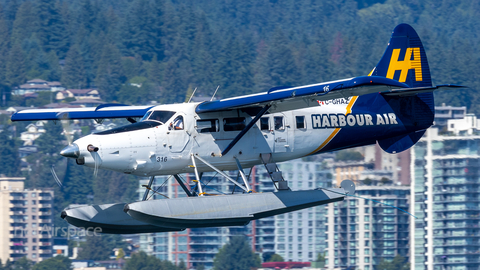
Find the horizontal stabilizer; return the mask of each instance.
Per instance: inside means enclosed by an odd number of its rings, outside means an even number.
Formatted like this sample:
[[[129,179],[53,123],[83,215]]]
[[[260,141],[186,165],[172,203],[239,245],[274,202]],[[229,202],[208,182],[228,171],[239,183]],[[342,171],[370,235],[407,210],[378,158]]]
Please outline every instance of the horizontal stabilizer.
[[[406,96],[413,95],[421,93],[425,93],[432,92],[438,90],[453,90],[463,88],[468,88],[465,86],[449,84],[447,85],[440,85],[432,87],[423,87],[411,88],[393,89],[389,91],[383,92],[382,91],[382,95],[389,96]]]

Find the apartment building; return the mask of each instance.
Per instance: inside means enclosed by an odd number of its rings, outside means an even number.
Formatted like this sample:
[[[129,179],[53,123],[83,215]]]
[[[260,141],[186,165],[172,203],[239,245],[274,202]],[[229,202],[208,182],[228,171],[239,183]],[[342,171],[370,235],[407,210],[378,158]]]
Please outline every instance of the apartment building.
[[[0,239],[2,239],[0,246],[0,259],[4,262],[8,260],[14,261],[20,258],[24,257],[37,262],[52,257],[53,231],[53,221],[52,217],[53,201],[54,194],[52,190],[28,190],[24,189],[24,177],[0,177]]]
[[[412,239],[411,243],[411,261],[412,269],[429,270],[467,270],[480,268],[480,142],[480,135],[455,136],[439,135],[438,129],[428,129],[426,134],[414,147],[412,151],[412,179],[411,194],[412,198],[411,211],[419,218],[411,220]]]
[[[406,186],[393,186],[358,186],[355,195],[363,198],[348,197],[343,201],[327,205],[328,210],[326,223],[327,245],[325,253],[327,269],[354,269],[372,270],[380,263],[381,259],[391,260],[398,254],[408,259],[409,253],[409,215],[399,209],[409,210],[410,187]]]

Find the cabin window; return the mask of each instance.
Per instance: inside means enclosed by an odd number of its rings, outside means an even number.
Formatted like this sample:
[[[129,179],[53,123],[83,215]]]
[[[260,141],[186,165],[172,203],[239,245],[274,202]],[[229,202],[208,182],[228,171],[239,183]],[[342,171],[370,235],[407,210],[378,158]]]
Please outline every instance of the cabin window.
[[[283,130],[284,128],[283,116],[277,116],[273,118],[275,119],[274,120],[275,130]]]
[[[260,118],[260,129],[263,130],[269,130],[269,117],[264,117]]]
[[[297,116],[295,117],[296,121],[296,128],[299,129],[304,129],[305,127],[305,116]]]
[[[224,118],[223,121],[224,131],[239,131],[244,129],[246,125],[246,121],[244,117],[237,117],[235,118]]]
[[[201,120],[197,120],[197,126],[196,128],[199,133],[217,132],[219,131],[218,126],[219,128],[219,120],[217,119],[203,119]]]

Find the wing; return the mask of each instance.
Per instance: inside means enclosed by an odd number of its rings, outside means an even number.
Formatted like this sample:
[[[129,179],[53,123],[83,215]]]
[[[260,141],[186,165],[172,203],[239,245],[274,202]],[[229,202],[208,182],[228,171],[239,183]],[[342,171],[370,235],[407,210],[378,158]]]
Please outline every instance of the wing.
[[[120,104],[103,104],[97,107],[75,108],[44,109],[37,109],[25,110],[17,112],[11,116],[11,121],[59,120],[64,119],[94,119],[117,118],[142,117],[148,110],[155,106],[131,106]]]
[[[239,109],[258,109],[267,105],[271,106],[268,111],[271,113],[299,109],[307,107],[318,106],[318,101],[322,101],[353,96],[359,96],[374,93],[379,93],[393,95],[409,95],[424,92],[430,92],[442,88],[450,88],[461,87],[449,85],[445,86],[414,88],[410,88],[407,84],[383,77],[375,76],[362,76],[353,78],[297,87],[279,89],[274,87],[267,92],[201,103],[196,108],[196,113],[201,113]]]

